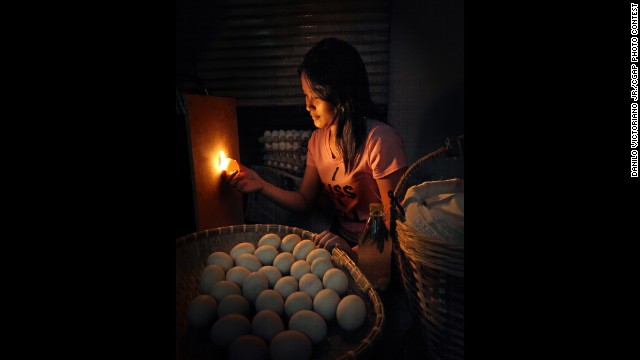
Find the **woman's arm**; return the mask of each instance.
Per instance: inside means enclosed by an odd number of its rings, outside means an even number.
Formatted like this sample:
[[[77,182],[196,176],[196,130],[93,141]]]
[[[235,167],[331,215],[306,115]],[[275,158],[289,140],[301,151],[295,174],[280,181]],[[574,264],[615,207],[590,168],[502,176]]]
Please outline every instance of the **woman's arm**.
[[[230,178],[230,184],[243,193],[252,192],[259,192],[280,206],[290,211],[300,212],[308,210],[315,202],[321,187],[321,181],[316,168],[312,166],[306,166],[305,171],[300,188],[296,191],[290,191],[282,189],[264,180],[254,171],[240,164],[240,172],[234,176]]]

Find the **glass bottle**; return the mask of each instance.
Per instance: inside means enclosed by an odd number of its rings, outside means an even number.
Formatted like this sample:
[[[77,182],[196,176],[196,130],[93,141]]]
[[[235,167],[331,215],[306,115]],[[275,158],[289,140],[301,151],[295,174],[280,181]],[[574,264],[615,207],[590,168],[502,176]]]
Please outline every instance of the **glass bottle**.
[[[358,243],[358,267],[378,292],[386,289],[389,283],[390,278],[391,256],[391,251],[392,247],[385,221],[384,206],[380,203],[371,203],[369,207],[370,213],[363,232],[360,237]]]

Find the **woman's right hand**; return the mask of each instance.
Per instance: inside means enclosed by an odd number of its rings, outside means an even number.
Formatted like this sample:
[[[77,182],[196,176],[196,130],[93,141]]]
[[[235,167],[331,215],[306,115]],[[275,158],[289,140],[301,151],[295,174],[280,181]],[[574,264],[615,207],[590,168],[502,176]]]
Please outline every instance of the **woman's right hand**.
[[[244,193],[256,192],[262,191],[264,184],[264,180],[254,171],[249,168],[239,164],[241,170],[236,174],[231,176],[227,174],[226,177],[232,186],[238,190]]]

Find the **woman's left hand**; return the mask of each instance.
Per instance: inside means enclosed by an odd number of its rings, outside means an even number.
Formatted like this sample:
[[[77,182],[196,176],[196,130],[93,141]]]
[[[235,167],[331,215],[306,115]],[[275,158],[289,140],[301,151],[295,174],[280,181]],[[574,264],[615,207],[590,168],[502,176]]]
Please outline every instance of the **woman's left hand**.
[[[357,263],[358,258],[357,253],[344,239],[328,231],[323,231],[315,237],[314,243],[319,247],[324,248],[330,252],[336,247],[345,252],[353,261]]]

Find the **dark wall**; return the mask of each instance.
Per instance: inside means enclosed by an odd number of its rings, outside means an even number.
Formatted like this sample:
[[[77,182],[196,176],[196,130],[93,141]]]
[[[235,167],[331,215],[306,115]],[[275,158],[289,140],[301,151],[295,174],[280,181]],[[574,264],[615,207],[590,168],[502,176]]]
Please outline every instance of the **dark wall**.
[[[442,146],[446,137],[454,137],[464,133],[464,0],[431,0],[427,1],[405,0],[392,2],[390,21],[390,57],[389,122],[398,129],[405,143],[408,159],[412,162]]]

